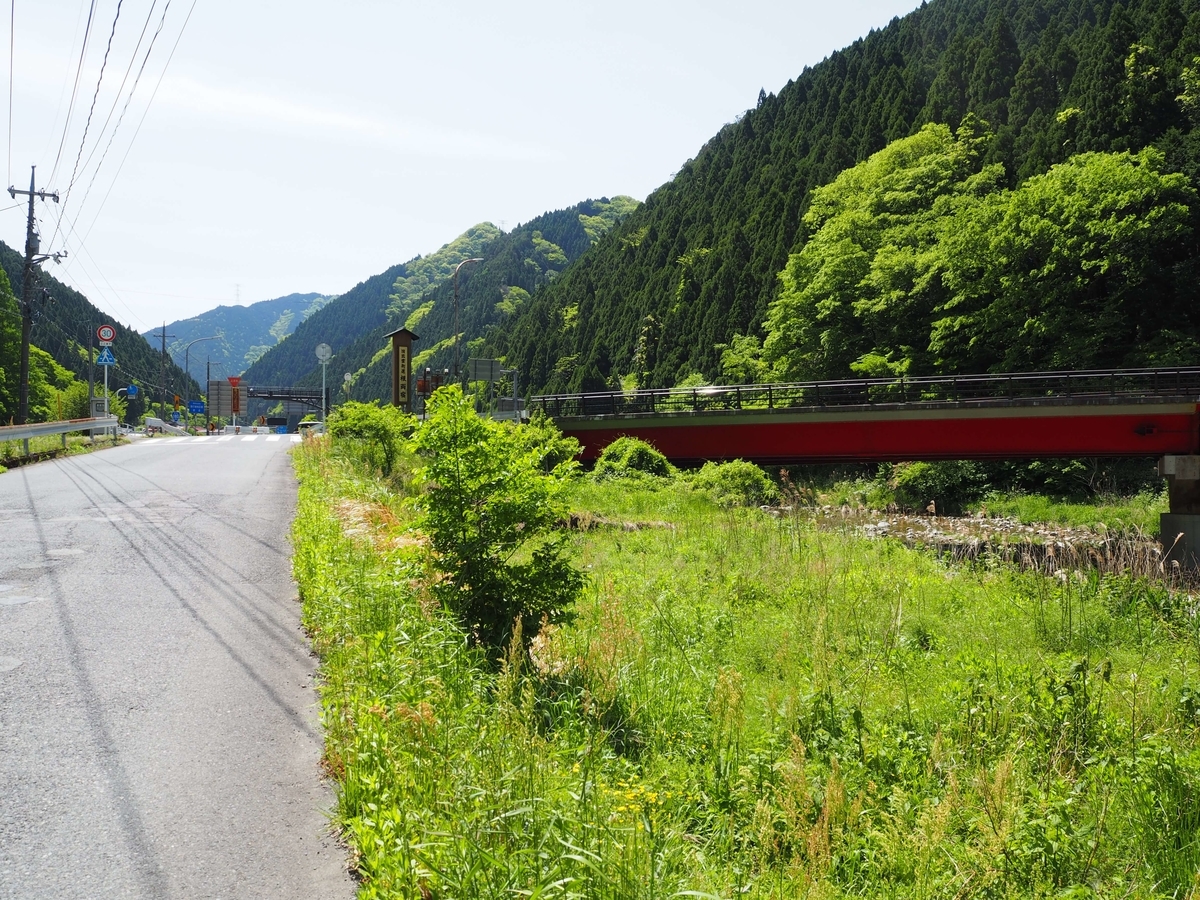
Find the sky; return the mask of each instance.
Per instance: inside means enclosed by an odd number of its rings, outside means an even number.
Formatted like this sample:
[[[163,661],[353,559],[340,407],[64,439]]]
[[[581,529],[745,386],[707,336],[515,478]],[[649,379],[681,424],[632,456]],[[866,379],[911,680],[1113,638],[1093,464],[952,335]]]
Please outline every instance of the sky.
[[[10,0],[5,20],[11,67],[6,183],[27,191],[33,164],[38,185],[60,197],[36,203],[43,252],[67,251],[67,259],[45,267],[121,322],[142,331],[223,305],[246,304],[295,292],[338,294],[390,266],[437,249],[477,222],[490,221],[504,229],[589,198],[626,194],[641,200],[671,177],[716,132],[755,104],[760,87],[775,93],[807,67],[918,5],[914,0],[662,2],[629,0],[498,3],[403,0],[119,0],[93,0]],[[0,208],[0,240],[23,251],[26,205],[22,197]]]

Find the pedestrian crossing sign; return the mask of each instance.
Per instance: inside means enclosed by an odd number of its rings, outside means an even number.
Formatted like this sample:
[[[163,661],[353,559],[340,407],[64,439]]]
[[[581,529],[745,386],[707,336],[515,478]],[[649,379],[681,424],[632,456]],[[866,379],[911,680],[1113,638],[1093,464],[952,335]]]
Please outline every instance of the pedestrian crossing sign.
[[[96,364],[102,366],[112,366],[116,364],[116,361],[109,347],[104,347],[97,358]]]

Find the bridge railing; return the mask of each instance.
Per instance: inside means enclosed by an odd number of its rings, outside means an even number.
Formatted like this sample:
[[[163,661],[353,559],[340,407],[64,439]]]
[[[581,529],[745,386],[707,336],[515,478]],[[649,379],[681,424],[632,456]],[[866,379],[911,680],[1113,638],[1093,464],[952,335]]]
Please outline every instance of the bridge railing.
[[[529,402],[530,410],[540,410],[554,419],[605,416],[639,416],[697,413],[760,412],[808,409],[937,404],[1001,405],[1049,402],[1102,403],[1139,398],[1174,398],[1200,401],[1200,367],[1039,372],[881,379],[860,379],[753,385],[709,386],[696,388],[601,392],[534,396]]]

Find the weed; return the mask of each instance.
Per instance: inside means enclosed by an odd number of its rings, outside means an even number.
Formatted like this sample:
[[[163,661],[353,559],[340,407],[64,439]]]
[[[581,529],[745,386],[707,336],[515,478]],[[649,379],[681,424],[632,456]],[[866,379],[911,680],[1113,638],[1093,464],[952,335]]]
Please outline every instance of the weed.
[[[572,530],[569,558],[590,575],[569,622],[523,620],[500,667],[465,640],[458,619],[430,599],[444,578],[414,527],[412,481],[369,479],[360,462],[314,441],[296,450],[302,493],[295,528],[295,565],[307,625],[320,654],[326,769],[339,785],[336,821],[353,850],[364,897],[903,897],[1183,897],[1194,889],[1200,858],[1199,658],[1194,598],[1171,579],[1123,571],[1115,545],[1107,569],[1087,568],[1063,546],[1024,567],[1016,552],[967,562],[863,536],[851,525],[721,506],[703,494],[673,481],[564,482],[566,504],[586,520],[655,526]],[[510,650],[535,631],[527,657]]]

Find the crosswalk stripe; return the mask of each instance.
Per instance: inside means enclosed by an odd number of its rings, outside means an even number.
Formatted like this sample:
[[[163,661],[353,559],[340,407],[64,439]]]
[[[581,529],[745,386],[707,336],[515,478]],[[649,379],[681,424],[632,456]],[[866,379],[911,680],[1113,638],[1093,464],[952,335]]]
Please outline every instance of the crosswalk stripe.
[[[278,442],[285,439],[291,443],[299,443],[303,436],[294,434],[290,435],[263,435],[226,435],[218,436],[206,435],[148,439],[137,442],[141,446],[159,446],[171,444],[191,444],[228,442],[240,437],[241,442],[254,442],[260,437],[264,437],[266,442]]]

